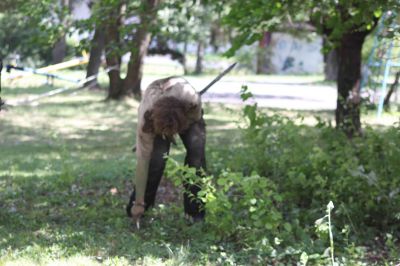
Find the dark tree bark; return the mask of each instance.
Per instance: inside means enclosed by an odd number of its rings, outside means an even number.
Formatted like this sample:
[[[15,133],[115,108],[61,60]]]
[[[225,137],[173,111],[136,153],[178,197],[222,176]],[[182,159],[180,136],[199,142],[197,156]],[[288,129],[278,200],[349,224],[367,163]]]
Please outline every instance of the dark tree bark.
[[[212,46],[214,53],[218,53],[220,47],[220,43],[221,35],[223,34],[221,28],[221,24],[219,20],[215,20],[211,25],[210,32],[210,45]]]
[[[325,54],[324,55],[324,70],[325,80],[328,81],[337,81],[338,69],[338,64],[337,51],[338,50],[334,49]]]
[[[199,74],[203,73],[203,68],[204,50],[204,42],[201,40],[199,40],[197,50],[197,56],[195,70],[195,74]]]
[[[324,53],[323,55],[324,61],[324,72],[325,80],[328,81],[337,81],[338,69],[338,52],[336,48],[332,48],[328,53]],[[327,43],[326,37],[323,37],[323,45],[325,48],[328,44]]]
[[[263,38],[259,41],[257,52],[256,69],[256,74],[263,74],[268,73],[268,67],[266,67],[268,61],[267,60],[267,51],[268,47],[270,44],[272,35],[271,32],[266,32],[263,34]]]
[[[257,75],[264,74],[265,55],[265,50],[261,47],[258,47],[257,51],[256,64],[256,73]]]
[[[336,127],[344,131],[346,135],[350,138],[361,133],[360,110],[360,105],[361,101],[360,92],[361,64],[361,52],[363,43],[366,36],[369,32],[363,31],[354,32],[346,33],[342,36],[338,50],[338,58],[339,62],[337,82],[338,95],[336,113]]]
[[[65,35],[63,35],[54,45],[52,51],[52,63],[55,64],[63,62],[67,52],[67,47]]]
[[[151,38],[151,34],[150,30],[157,13],[157,8],[160,0],[145,0],[144,3],[144,7],[143,11],[140,15],[140,19],[141,23],[136,33],[135,40],[129,61],[127,75],[123,82],[123,88],[124,92],[128,92],[133,93],[136,99],[141,99],[141,82],[143,74],[143,60],[147,53],[148,47],[150,43]]]
[[[54,44],[52,51],[52,63],[55,64],[63,62],[65,57],[66,57],[67,51],[67,47],[65,31],[60,37]],[[72,1],[68,0],[60,0],[60,5],[61,9],[67,8],[71,13],[72,7]],[[60,23],[63,27],[67,27],[68,22],[66,17],[64,13],[60,13],[59,16]]]
[[[102,59],[101,60],[102,53],[104,49],[105,37],[105,33],[104,28],[100,27],[96,27],[95,32],[93,38],[91,42],[91,47],[89,60],[87,68],[87,71],[86,78],[91,77],[98,74],[99,68],[100,68]],[[85,86],[87,86],[90,88],[100,88],[99,83],[98,85],[97,77],[96,77],[91,80],[85,83]]]
[[[390,106],[390,99],[392,95],[397,88],[399,84],[400,72],[400,71],[396,73],[395,79],[393,84],[391,85],[389,90],[385,97],[384,102],[384,106],[385,110],[388,110]]]
[[[106,63],[108,68],[114,68],[108,72],[109,80],[109,87],[107,99],[112,99],[117,100],[127,95],[127,93],[123,90],[122,85],[122,80],[120,76],[121,57],[116,49],[120,42],[119,29],[121,25],[121,5],[116,10],[109,15],[105,28],[106,35],[105,38],[105,43]]]

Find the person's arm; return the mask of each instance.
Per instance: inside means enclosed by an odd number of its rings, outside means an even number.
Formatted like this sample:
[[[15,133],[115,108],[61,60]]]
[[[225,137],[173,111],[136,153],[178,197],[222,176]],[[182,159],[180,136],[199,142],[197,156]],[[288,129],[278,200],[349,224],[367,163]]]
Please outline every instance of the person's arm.
[[[148,177],[149,167],[150,160],[141,156],[140,155],[137,159],[136,173],[135,182],[135,187],[136,197],[135,202],[139,204],[145,204],[144,199],[146,188],[147,181]]]
[[[138,223],[138,222],[143,214],[145,209],[145,194],[148,177],[149,168],[151,157],[151,152],[153,147],[154,135],[142,132],[141,128],[140,126],[137,135],[136,152],[137,156],[136,173],[134,182],[135,184],[135,192],[136,194],[135,199],[135,203],[131,209],[131,213],[134,220]],[[138,124],[141,125],[141,123]]]

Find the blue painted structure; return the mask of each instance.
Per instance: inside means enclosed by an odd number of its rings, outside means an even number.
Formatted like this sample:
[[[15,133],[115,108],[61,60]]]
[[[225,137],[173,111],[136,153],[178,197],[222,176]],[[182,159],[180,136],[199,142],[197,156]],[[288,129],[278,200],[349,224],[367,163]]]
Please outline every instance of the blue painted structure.
[[[397,15],[395,12],[389,11],[384,14],[379,22],[374,38],[373,46],[366,65],[367,69],[363,74],[361,85],[361,89],[365,89],[367,87],[374,90],[376,94],[380,89],[380,96],[378,102],[377,118],[380,118],[383,111],[384,100],[391,77],[391,71],[397,68],[400,68],[400,40],[396,41],[394,38],[387,37],[388,26],[384,27],[388,20],[392,21],[389,28],[399,27],[396,20]]]

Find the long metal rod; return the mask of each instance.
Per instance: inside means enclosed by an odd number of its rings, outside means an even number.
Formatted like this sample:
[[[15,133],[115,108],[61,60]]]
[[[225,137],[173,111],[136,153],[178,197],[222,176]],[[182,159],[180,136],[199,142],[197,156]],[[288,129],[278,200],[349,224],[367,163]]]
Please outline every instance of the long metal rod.
[[[11,65],[7,65],[7,72],[10,72],[11,69],[15,69],[21,71],[33,74],[38,75],[46,76],[47,78],[56,79],[76,83],[80,83],[81,80],[77,79],[73,79],[68,77],[63,76],[50,73],[35,69],[23,67],[19,67]]]
[[[73,92],[81,90],[87,87],[85,84],[89,81],[93,80],[101,73],[98,73],[82,80],[78,83],[79,86],[74,88],[68,87],[60,88],[52,90],[48,92],[44,93],[31,97],[24,99],[5,103],[10,106],[16,106],[25,104],[29,104],[36,101],[41,99],[44,98],[56,95],[64,92],[67,91]],[[107,73],[109,73],[108,72],[118,68],[118,66],[114,66],[107,68],[102,71]]]
[[[202,95],[212,86],[224,76],[228,73],[235,67],[237,63],[236,62],[230,66],[220,74],[212,81],[203,89],[198,93],[201,95]]]

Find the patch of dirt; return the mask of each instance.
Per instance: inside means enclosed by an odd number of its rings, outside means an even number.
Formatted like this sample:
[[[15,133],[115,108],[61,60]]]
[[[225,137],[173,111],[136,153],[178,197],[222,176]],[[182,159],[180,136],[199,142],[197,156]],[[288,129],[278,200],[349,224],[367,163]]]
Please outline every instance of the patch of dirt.
[[[183,188],[179,188],[175,186],[172,182],[165,177],[163,176],[160,183],[158,190],[156,199],[156,203],[160,203],[167,204],[180,201],[182,200]]]
[[[173,183],[164,176],[163,176],[159,185],[156,197],[156,204],[168,204],[182,201],[183,188],[176,187]],[[132,191],[133,186],[131,181],[127,179],[127,182],[125,182],[124,188],[121,192],[128,197]]]

